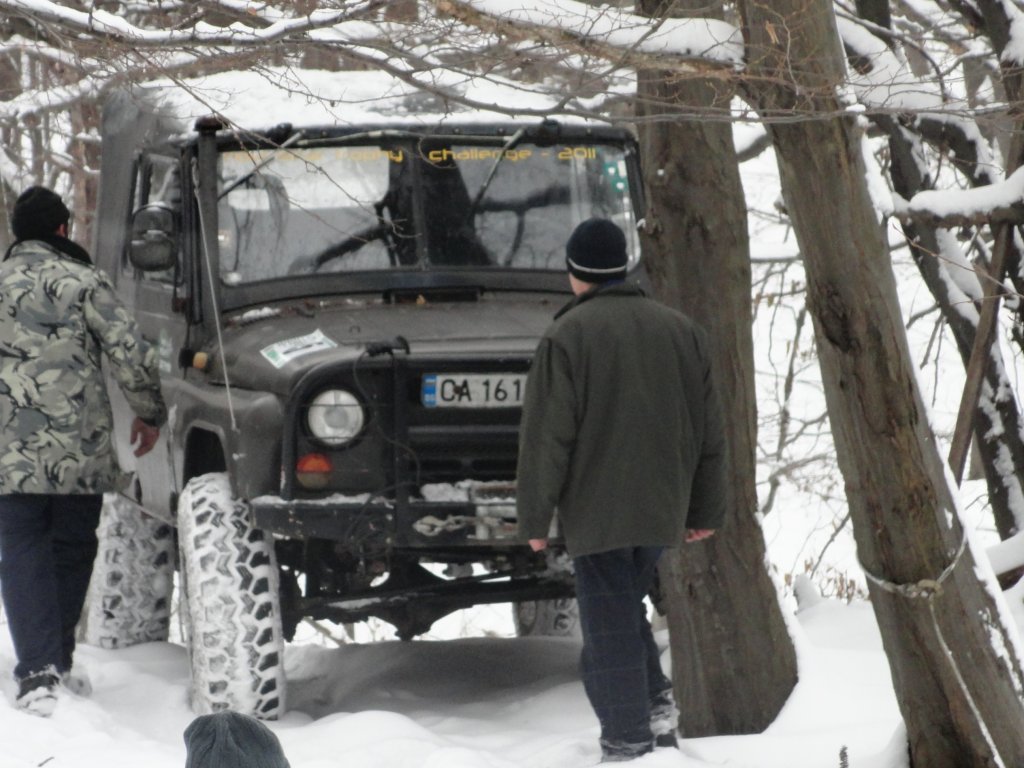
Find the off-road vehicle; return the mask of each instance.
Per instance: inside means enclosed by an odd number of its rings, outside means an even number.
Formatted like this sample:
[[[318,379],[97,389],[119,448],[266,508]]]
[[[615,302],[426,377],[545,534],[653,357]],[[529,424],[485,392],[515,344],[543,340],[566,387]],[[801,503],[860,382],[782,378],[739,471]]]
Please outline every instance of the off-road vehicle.
[[[558,565],[557,531],[553,553],[535,554],[517,534],[514,502],[518,423],[525,379],[539,337],[569,296],[563,247],[574,226],[591,216],[610,217],[625,229],[636,265],[638,200],[635,138],[625,129],[578,122],[492,120],[448,115],[435,121],[382,116],[379,122],[301,124],[278,106],[243,127],[214,114],[184,123],[148,95],[121,93],[110,99],[103,120],[102,169],[95,256],[158,350],[170,418],[157,448],[135,466],[135,482],[125,496],[108,496],[85,639],[110,647],[165,637],[173,568],[178,565],[183,631],[190,655],[195,710],[235,709],[269,719],[284,711],[283,648],[303,617],[345,623],[377,617],[393,624],[400,638],[413,638],[451,611],[482,603],[518,603],[523,633],[559,618],[550,608],[572,597],[572,575]],[[117,433],[126,436],[131,413],[115,399]]]

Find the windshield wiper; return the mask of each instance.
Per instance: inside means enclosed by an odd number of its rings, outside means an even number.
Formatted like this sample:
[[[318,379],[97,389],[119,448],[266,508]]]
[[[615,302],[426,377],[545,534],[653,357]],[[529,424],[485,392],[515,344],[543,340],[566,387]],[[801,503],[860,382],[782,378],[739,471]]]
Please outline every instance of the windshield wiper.
[[[270,154],[250,171],[227,185],[218,196],[218,201],[243,184],[247,183],[251,179],[261,170],[270,164],[276,157],[278,153],[299,141],[303,136],[303,132],[299,131],[277,146],[273,148]]]
[[[499,166],[505,158],[508,151],[514,148],[522,139],[527,129],[524,127],[519,129],[505,142],[490,169],[488,174],[469,207],[466,219],[467,222],[471,221],[476,212],[481,201],[488,189],[497,171]]]

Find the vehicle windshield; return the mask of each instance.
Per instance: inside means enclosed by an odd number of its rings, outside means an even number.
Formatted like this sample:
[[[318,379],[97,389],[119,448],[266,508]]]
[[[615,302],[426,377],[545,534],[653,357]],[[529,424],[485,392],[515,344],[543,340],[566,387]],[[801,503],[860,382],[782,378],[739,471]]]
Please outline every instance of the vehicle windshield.
[[[594,215],[612,219],[626,231],[632,264],[639,253],[625,150],[619,145],[574,143],[539,146],[524,142],[509,146],[453,143],[449,140],[421,139],[374,144],[222,152],[219,165],[220,190],[219,233],[221,276],[227,285],[330,272],[443,268],[564,269],[564,245],[575,225]]]

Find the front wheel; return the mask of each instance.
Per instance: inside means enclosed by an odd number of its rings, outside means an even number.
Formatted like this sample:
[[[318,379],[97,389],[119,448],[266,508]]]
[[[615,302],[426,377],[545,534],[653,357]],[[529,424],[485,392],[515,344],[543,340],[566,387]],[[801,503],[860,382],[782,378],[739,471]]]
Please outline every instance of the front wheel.
[[[233,496],[227,474],[215,473],[192,478],[181,494],[178,510],[179,549],[184,584],[182,611],[187,611],[189,631],[186,638],[192,673],[191,703],[194,711],[201,714],[228,709],[264,719],[275,719],[285,711],[284,647],[280,613],[278,575],[272,541],[252,525],[247,504]]]

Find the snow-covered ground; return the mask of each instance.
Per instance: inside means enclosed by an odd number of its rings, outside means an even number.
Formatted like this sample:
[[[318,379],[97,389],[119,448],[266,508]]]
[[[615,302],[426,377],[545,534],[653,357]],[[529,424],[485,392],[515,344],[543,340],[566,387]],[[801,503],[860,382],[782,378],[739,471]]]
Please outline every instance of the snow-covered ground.
[[[579,643],[565,638],[513,638],[507,606],[492,606],[452,615],[439,626],[440,633],[472,636],[403,642],[388,640],[335,646],[309,641],[288,646],[286,657],[290,713],[270,726],[279,737],[293,768],[575,768],[598,763],[597,722],[587,704],[577,672]],[[680,752],[660,750],[633,763],[639,768],[727,766],[734,768],[827,768],[840,765],[844,750],[851,768],[904,768],[902,727],[870,605],[821,599],[798,611],[801,681],[777,721],[762,734],[682,740]],[[14,684],[5,673],[0,683],[0,768],[182,768],[186,754],[181,734],[193,717],[187,702],[188,665],[184,647],[175,643],[152,643],[114,652],[82,645],[76,663],[88,672],[96,689],[90,699],[65,694],[50,721],[13,709]],[[15,660],[7,633],[0,631],[0,670],[10,670]]]

